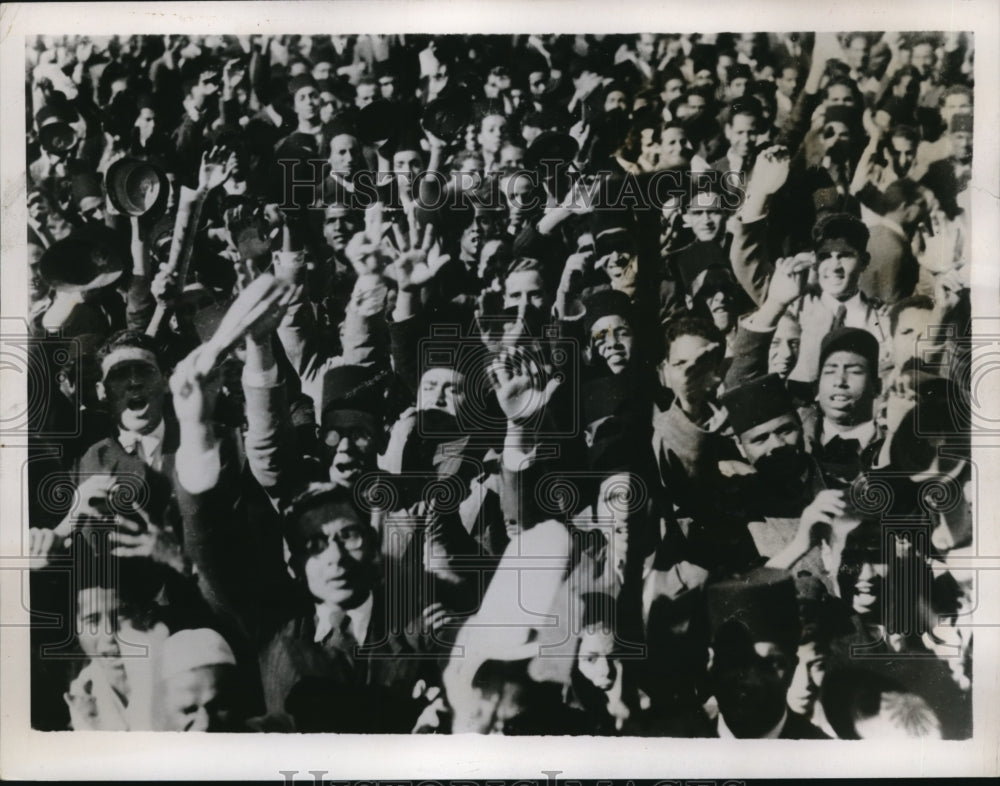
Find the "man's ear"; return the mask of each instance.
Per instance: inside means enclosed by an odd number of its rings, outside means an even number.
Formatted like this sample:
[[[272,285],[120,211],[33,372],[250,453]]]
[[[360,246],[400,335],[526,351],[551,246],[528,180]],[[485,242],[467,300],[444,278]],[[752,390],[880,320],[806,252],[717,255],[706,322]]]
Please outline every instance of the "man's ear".
[[[707,656],[706,671],[711,671],[714,663],[714,651],[712,647],[707,647]]]
[[[862,270],[868,267],[871,258],[870,254],[866,250],[859,255],[859,268]]]
[[[105,386],[103,381],[97,381],[95,384],[96,391],[98,400],[102,402],[107,401],[107,394]]]
[[[687,294],[686,293],[685,298],[686,308],[691,312],[694,308],[694,300],[691,295]]]

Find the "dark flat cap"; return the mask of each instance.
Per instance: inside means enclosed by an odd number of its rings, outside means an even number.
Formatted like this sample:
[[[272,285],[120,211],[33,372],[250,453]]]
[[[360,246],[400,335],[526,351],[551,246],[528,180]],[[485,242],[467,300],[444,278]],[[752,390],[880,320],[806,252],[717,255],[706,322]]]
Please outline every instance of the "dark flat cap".
[[[722,398],[722,402],[726,407],[734,433],[738,436],[753,428],[783,415],[795,413],[796,409],[793,401],[783,381],[776,374],[770,374],[755,380],[751,381],[727,391]]]

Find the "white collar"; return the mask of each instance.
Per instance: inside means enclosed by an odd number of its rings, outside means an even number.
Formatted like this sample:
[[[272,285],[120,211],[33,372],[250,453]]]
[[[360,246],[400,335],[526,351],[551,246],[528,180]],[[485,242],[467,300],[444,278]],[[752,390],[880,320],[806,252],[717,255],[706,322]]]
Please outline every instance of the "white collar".
[[[162,444],[165,433],[165,421],[161,418],[160,422],[154,430],[148,434],[142,435],[135,432],[119,428],[118,441],[127,453],[134,454],[136,444],[141,442],[147,461],[151,460]]]
[[[865,304],[862,300],[860,289],[849,298],[843,301],[838,300],[825,292],[821,293],[820,299],[835,315],[840,305],[844,306],[848,314],[863,309]]]
[[[836,436],[846,439],[857,439],[862,447],[869,445],[874,439],[876,435],[876,427],[874,421],[868,420],[846,430],[837,430],[834,424],[824,416],[821,434],[821,444],[825,446]]]
[[[787,720],[787,708],[786,708],[778,724],[766,733],[756,738],[760,739],[776,739],[780,737]],[[718,737],[728,739],[736,739],[736,736],[725,723],[723,716],[720,711],[718,718]]]
[[[346,611],[339,607],[324,603],[316,605],[317,624],[314,638],[314,642],[322,642],[334,629],[335,620],[342,619],[342,615],[346,615],[350,622],[351,633],[360,646],[365,643],[371,618],[374,602],[374,595],[370,592],[365,601],[355,608]]]

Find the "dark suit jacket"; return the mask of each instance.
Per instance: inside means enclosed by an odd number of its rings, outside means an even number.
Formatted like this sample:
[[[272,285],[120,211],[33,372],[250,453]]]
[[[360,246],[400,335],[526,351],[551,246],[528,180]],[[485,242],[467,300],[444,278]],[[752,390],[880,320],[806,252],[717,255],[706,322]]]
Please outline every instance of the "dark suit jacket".
[[[879,224],[871,228],[867,249],[871,258],[868,266],[863,272],[859,281],[859,287],[869,296],[889,305],[912,294],[916,285],[919,274],[919,266],[906,239],[887,226]]]

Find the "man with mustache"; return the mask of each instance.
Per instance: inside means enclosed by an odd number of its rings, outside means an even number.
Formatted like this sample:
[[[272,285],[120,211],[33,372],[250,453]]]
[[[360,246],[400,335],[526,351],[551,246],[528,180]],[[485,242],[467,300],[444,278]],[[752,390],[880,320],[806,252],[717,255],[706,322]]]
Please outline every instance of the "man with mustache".
[[[720,509],[744,518],[758,551],[770,567],[787,569],[795,576],[807,574],[817,577],[833,590],[828,564],[832,564],[832,551],[847,532],[840,532],[847,524],[848,503],[844,491],[826,488],[820,467],[806,451],[802,422],[785,385],[780,378],[772,374],[728,391],[722,398],[741,452],[752,469],[752,473],[733,476],[720,490]]]

